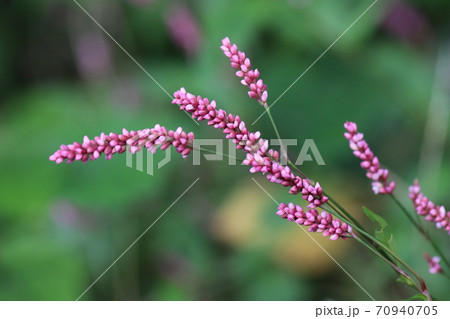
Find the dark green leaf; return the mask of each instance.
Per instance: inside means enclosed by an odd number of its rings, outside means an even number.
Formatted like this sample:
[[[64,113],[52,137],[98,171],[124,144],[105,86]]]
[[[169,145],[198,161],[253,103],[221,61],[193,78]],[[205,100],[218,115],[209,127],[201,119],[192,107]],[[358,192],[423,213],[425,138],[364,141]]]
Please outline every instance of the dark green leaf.
[[[415,283],[410,279],[406,277],[402,276],[399,277],[395,280],[400,283],[403,283],[411,287],[416,287]]]
[[[419,293],[405,300],[406,301],[418,300],[427,301],[427,297],[424,295],[420,293]]]
[[[372,211],[365,207],[362,207],[363,211],[368,218],[374,222],[375,222],[383,229],[387,226],[387,222],[380,216]]]
[[[397,252],[397,245],[393,235],[392,233],[391,236],[389,240],[387,242],[388,247],[395,253]]]

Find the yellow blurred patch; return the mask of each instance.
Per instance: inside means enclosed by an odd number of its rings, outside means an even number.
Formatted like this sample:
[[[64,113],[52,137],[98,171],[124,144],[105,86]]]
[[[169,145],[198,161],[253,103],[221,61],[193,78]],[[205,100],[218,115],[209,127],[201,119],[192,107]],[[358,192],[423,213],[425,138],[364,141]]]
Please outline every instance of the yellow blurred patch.
[[[239,183],[224,201],[224,203],[215,215],[213,221],[214,234],[221,240],[233,246],[239,247],[258,246],[266,242],[264,234],[262,230],[263,224],[261,216],[262,215],[264,206],[270,204],[266,194],[251,180]]]
[[[273,227],[267,222],[268,217],[263,215],[267,211],[266,206],[273,206],[273,222],[280,217],[275,215],[276,205],[260,187],[250,179],[237,184],[214,215],[212,222],[214,234],[218,239],[238,249],[267,249],[274,261],[295,272],[299,272],[314,276],[323,274],[338,266],[318,245],[318,243],[334,258],[339,261],[343,254],[355,244],[350,240],[342,240],[332,241],[320,234],[307,232],[307,227],[300,227],[293,222],[283,221],[285,224],[281,227]],[[271,194],[276,194],[275,188],[280,186],[269,184],[263,177],[256,180]],[[309,236],[310,235],[315,239],[317,243]]]

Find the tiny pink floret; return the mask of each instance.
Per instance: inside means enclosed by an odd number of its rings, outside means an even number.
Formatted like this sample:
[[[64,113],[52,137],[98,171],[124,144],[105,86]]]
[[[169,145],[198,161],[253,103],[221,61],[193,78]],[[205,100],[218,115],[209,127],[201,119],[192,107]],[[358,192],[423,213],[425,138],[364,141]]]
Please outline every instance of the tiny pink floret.
[[[364,139],[364,135],[362,133],[358,133],[356,124],[352,122],[345,122],[344,127],[348,131],[344,133],[345,138],[349,141],[349,145],[355,156],[361,159],[361,167],[366,170],[366,176],[372,180],[372,189],[375,194],[391,194],[394,190],[396,185],[394,181],[388,182],[389,175],[389,171],[380,167],[380,164],[378,159],[373,153],[367,143]]]
[[[443,228],[450,236],[450,211],[446,211],[445,206],[436,205],[420,192],[421,188],[417,180],[415,180],[413,185],[409,187],[409,196],[413,203],[415,209],[418,215],[422,216],[428,221],[435,223],[437,228]]]
[[[436,256],[432,257],[428,254],[424,254],[424,256],[428,264],[429,268],[429,272],[432,274],[436,274],[442,272],[442,269],[440,265],[439,266],[440,258],[441,257]]]

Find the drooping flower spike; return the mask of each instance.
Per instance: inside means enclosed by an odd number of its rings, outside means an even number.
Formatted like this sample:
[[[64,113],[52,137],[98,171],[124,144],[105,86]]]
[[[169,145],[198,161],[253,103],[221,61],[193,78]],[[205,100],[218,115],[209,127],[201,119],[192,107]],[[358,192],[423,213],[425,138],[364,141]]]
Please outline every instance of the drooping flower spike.
[[[289,204],[281,203],[276,214],[290,221],[295,221],[297,224],[305,226],[310,226],[308,231],[321,233],[332,240],[336,240],[340,238],[345,239],[355,237],[352,231],[352,227],[344,223],[337,219],[333,218],[333,215],[327,212],[323,211],[319,213],[316,209],[309,209],[305,211],[301,206],[290,203]]]
[[[308,207],[313,208],[320,206],[328,201],[319,183],[312,184],[308,179],[304,179],[292,173],[289,167],[280,164],[279,159],[280,157],[278,152],[272,149],[268,149],[268,141],[261,138],[260,132],[249,132],[245,123],[237,116],[232,115],[221,109],[217,108],[216,102],[186,92],[184,87],[174,93],[174,99],[172,103],[180,105],[180,109],[192,113],[192,117],[200,121],[207,120],[209,125],[221,129],[228,139],[232,139],[235,144],[237,149],[243,149],[247,154],[244,164],[251,166],[250,173],[261,172],[272,182],[280,184],[286,187],[290,187],[290,193],[295,195],[301,193],[302,198],[309,202]]]
[[[417,180],[415,180],[413,185],[409,187],[409,196],[413,202],[414,207],[418,215],[422,216],[428,221],[435,223],[437,228],[444,228],[450,236],[450,211],[446,211],[445,206],[436,205],[420,192],[421,188]]]
[[[125,152],[128,145],[131,153],[139,152],[144,147],[154,153],[159,146],[163,150],[172,145],[178,153],[182,154],[183,158],[187,157],[191,151],[194,138],[194,134],[184,132],[180,126],[176,131],[169,130],[157,124],[154,128],[135,131],[129,131],[124,128],[122,134],[110,133],[108,136],[103,133],[92,140],[85,136],[82,143],[75,142],[68,145],[61,145],[59,150],[48,158],[58,164],[65,160],[69,163],[76,161],[81,161],[85,163],[89,160],[94,160],[99,158],[102,153],[108,161],[115,153],[119,154]]]
[[[373,181],[372,186],[373,192],[376,194],[391,194],[395,188],[395,181],[388,182],[389,174],[389,170],[381,168],[378,158],[373,153],[365,140],[363,134],[357,131],[357,125],[352,122],[347,122],[343,125],[347,131],[343,134],[349,142],[349,147],[353,150],[353,154],[357,157],[361,159],[361,167],[367,171],[366,176]]]
[[[439,266],[440,258],[441,257],[436,256],[432,257],[431,258],[429,254],[424,254],[424,256],[428,264],[429,268],[429,272],[432,274],[436,274],[442,272],[442,269],[440,265]]]
[[[231,44],[230,39],[227,37],[222,40],[222,44],[221,48],[226,56],[230,59],[232,68],[239,70],[235,72],[237,77],[243,78],[240,82],[251,89],[247,92],[250,98],[254,99],[261,103],[264,107],[268,107],[267,102],[268,95],[267,90],[267,86],[264,84],[262,79],[259,79],[260,73],[258,69],[251,70],[251,63],[249,59],[244,52],[238,50],[236,44]]]

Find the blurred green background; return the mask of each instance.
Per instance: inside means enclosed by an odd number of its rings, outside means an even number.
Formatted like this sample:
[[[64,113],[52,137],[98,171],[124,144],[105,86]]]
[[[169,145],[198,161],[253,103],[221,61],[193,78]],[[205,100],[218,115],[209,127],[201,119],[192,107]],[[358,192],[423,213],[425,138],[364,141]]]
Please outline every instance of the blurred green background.
[[[222,137],[213,127],[198,126],[174,105],[166,94],[71,0],[2,0],[0,4],[0,300],[75,300],[195,179],[199,180],[80,300],[370,300],[299,227],[276,216],[276,206],[250,178],[255,177],[278,201],[297,201],[283,187],[269,183],[260,175],[251,175],[246,167],[228,165],[226,160],[192,165],[192,157],[184,160],[173,151],[172,161],[151,176],[126,166],[124,155],[111,160],[57,165],[47,159],[61,145],[126,128],[136,130],[160,124],[172,128],[179,126],[201,138]],[[450,206],[450,146],[448,137],[450,81],[450,4],[448,0],[378,1],[271,109],[283,137],[300,140],[299,146],[290,150],[297,155],[304,138],[313,138],[327,166],[306,162],[302,168],[362,221],[369,224],[361,214],[362,204],[383,215],[389,222],[388,230],[394,233],[400,255],[424,276],[434,297],[442,300],[450,297],[448,281],[429,274],[423,252],[433,253],[388,197],[376,197],[343,136],[343,123],[348,120],[356,121],[384,165],[392,170],[398,185],[398,196],[412,210],[406,188],[418,176],[425,193],[437,203]],[[128,0],[78,1],[170,94],[182,86],[192,93],[217,100],[220,106],[244,119],[252,130],[260,130],[265,138],[275,138],[267,116],[250,126],[263,110],[255,101],[250,100],[218,46],[225,35],[246,52],[268,86],[271,103],[370,6],[373,0],[200,0],[196,1]],[[376,300],[396,300],[408,298],[416,292],[395,282],[394,272],[357,243],[350,241],[332,242],[318,234],[312,234]],[[450,250],[448,234],[429,225],[445,252]]]

